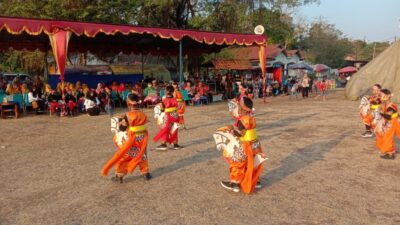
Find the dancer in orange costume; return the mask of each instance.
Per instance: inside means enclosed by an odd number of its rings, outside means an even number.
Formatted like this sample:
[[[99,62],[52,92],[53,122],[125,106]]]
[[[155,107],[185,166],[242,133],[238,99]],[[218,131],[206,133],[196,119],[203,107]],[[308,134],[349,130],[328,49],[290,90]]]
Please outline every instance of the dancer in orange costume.
[[[400,140],[400,127],[398,119],[398,109],[397,105],[391,102],[391,98],[392,94],[388,89],[381,89],[381,95],[382,103],[380,108],[381,112],[382,119],[378,123],[375,130],[376,136],[376,145],[381,153],[381,158],[388,159],[394,159],[396,150],[395,147],[394,138],[395,134]]]
[[[360,115],[364,125],[365,125],[366,130],[365,132],[360,135],[365,138],[370,137],[374,136],[373,135],[372,131],[374,130],[376,121],[374,112],[378,109],[380,102],[380,96],[381,86],[382,85],[376,84],[372,87],[372,91],[373,95],[371,96],[364,96],[361,100],[360,111]]]
[[[174,91],[174,87],[170,85],[166,87],[166,93],[165,97],[162,101],[161,105],[162,110],[166,113],[166,121],[160,126],[160,130],[158,134],[154,138],[154,142],[161,140],[162,144],[155,149],[162,150],[167,150],[167,143],[172,144],[174,149],[178,149],[182,148],[178,143],[178,132],[177,125],[179,118],[177,111],[178,104],[177,100],[173,97]]]
[[[261,184],[258,180],[263,168],[262,164],[255,165],[256,158],[260,157],[265,160],[266,156],[262,151],[261,145],[257,138],[256,129],[256,121],[249,109],[253,109],[253,103],[251,99],[245,96],[241,100],[245,107],[238,107],[241,115],[236,127],[230,126],[221,129],[227,129],[240,139],[242,146],[242,148],[235,149],[233,154],[228,158],[225,157],[229,163],[230,173],[230,181],[222,181],[221,185],[225,188],[234,192],[238,192],[241,190],[245,193],[249,194],[253,192],[255,188],[261,188]],[[223,156],[226,156],[225,152]]]
[[[186,107],[186,105],[182,94],[179,89],[179,85],[176,83],[173,84],[174,89],[174,93],[173,95],[174,97],[177,101],[178,102],[177,111],[179,118],[178,123],[185,129],[184,115]]]
[[[126,139],[121,141],[123,142],[117,144],[119,148],[118,150],[102,169],[101,173],[103,176],[107,176],[110,169],[115,165],[116,167],[116,176],[122,184],[123,178],[128,172],[131,174],[138,165],[141,172],[146,180],[151,179],[146,152],[147,150],[148,132],[145,126],[147,122],[147,117],[143,112],[138,110],[138,105],[140,101],[140,97],[135,94],[129,94],[127,100],[127,104],[130,110],[124,117],[119,127],[126,127],[127,132]]]

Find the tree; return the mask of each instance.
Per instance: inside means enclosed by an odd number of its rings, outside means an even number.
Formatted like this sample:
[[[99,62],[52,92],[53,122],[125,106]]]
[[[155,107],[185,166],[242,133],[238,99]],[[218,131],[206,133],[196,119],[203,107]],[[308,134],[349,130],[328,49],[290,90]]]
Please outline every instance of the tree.
[[[345,55],[352,52],[352,45],[351,41],[346,38],[343,38],[341,32],[335,28],[335,26],[326,22],[322,20],[313,23],[306,37],[300,42],[299,46],[302,50],[306,52],[306,59],[314,63],[320,63],[325,64],[333,68],[337,68],[341,67],[344,63],[344,59]]]
[[[245,0],[241,1],[233,0],[115,0],[111,1],[107,0],[14,0],[0,0],[0,14],[6,16],[26,17],[94,22],[112,23],[121,24],[132,24],[144,26],[153,26],[173,28],[181,28],[198,29],[211,31],[247,33],[252,33],[255,26],[262,23],[266,28],[266,33],[270,38],[270,43],[282,43],[288,46],[295,45],[295,39],[293,23],[289,13],[284,13],[284,11],[294,9],[302,5],[315,3],[319,0]],[[18,68],[22,68],[21,63]]]

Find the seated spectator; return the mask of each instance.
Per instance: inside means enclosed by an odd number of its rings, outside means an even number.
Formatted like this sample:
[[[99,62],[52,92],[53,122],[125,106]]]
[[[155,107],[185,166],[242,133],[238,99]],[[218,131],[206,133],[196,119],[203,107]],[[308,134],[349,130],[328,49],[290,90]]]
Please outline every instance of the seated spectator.
[[[85,96],[82,86],[78,86],[80,87],[76,89],[76,93],[77,105],[79,111],[82,112],[84,111],[84,103],[85,99],[84,95]]]
[[[195,90],[196,90],[196,93],[193,99],[192,100],[193,104],[197,103],[203,103],[207,104],[208,103],[208,99],[207,94],[208,88],[204,86],[202,82],[199,82]]]
[[[152,105],[157,103],[159,100],[159,98],[157,90],[156,82],[154,79],[151,84],[149,82],[148,87],[146,87],[143,94],[145,98],[144,99],[144,103],[145,105],[152,104]]]
[[[30,92],[28,87],[26,83],[24,83],[23,85],[22,83],[21,89],[21,93],[24,94],[28,94]]]
[[[64,95],[64,100],[67,107],[67,111],[66,113],[72,116],[75,114],[73,113],[76,106],[76,99],[71,89],[68,89],[66,93]]]
[[[56,112],[60,112],[61,106],[60,102],[61,100],[61,95],[57,92],[51,88],[50,93],[47,97],[47,101],[50,107],[50,113],[52,114]]]
[[[85,97],[86,96],[88,95],[90,90],[89,89],[88,85],[85,83],[83,83],[82,86],[82,91]]]
[[[41,98],[41,94],[36,88],[36,86],[33,86],[32,89],[33,90],[28,93],[28,102],[32,104],[32,108],[35,109],[36,114],[42,114],[44,111],[45,103],[44,99]]]
[[[111,86],[111,90],[116,92],[117,94],[118,92],[119,86],[116,81],[113,81]]]
[[[187,81],[183,87],[185,91],[186,90],[190,99],[193,99],[195,95],[195,91],[194,87],[191,86],[191,82],[189,80],[188,83]],[[189,104],[189,102],[186,102],[186,104]]]
[[[90,91],[88,96],[86,96],[84,104],[85,106],[86,111],[89,116],[96,116],[100,114],[100,109],[99,104],[100,106],[100,102],[97,98],[95,94],[95,91]]]
[[[82,85],[80,81],[77,81],[75,84],[75,89],[81,89],[82,87]]]
[[[62,93],[62,88],[65,87],[66,87],[66,83],[64,80],[63,82],[59,82],[57,85],[56,90],[57,93]]]
[[[44,99],[47,99],[50,94],[52,89],[50,85],[49,84],[45,84],[44,97]]]
[[[141,86],[139,83],[136,83],[132,89],[132,93],[133,93],[139,96],[140,97],[142,97],[143,93]]]
[[[13,84],[8,84],[6,90],[6,94],[8,95],[12,95],[16,94],[21,93],[19,89],[17,84],[15,83],[11,83]]]
[[[0,78],[0,93],[5,93],[5,91],[7,87],[7,83],[1,75]]]
[[[121,98],[122,98],[122,95],[125,89],[125,87],[124,83],[121,82],[118,87],[116,91]]]

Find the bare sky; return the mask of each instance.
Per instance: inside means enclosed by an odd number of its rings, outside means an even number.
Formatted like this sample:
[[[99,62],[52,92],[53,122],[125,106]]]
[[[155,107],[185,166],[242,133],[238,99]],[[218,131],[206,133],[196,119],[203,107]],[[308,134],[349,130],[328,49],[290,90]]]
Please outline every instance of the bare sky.
[[[400,0],[320,0],[320,4],[309,5],[301,7],[297,12],[296,18],[303,18],[310,22],[322,17],[328,22],[334,25],[348,37],[354,39],[364,39],[368,42],[377,41],[394,41],[395,35],[399,41],[400,37]]]

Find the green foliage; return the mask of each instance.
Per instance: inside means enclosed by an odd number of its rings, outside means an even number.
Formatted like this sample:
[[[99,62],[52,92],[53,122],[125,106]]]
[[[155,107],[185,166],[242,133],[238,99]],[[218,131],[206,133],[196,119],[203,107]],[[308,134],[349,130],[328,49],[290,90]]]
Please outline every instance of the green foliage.
[[[334,25],[326,23],[327,22],[321,20],[313,23],[309,31],[307,36],[301,41],[299,45],[302,50],[306,52],[306,56],[308,61],[315,63],[320,63],[328,65],[332,68],[336,68],[341,67],[344,63],[344,59],[345,55],[352,52],[352,45],[350,40],[341,37],[343,36],[340,31],[336,29]]]
[[[364,60],[370,60],[373,56],[378,54],[387,47],[389,43],[366,43],[362,41],[352,41],[342,37],[341,32],[332,25],[322,21],[314,22],[309,29],[303,24],[294,24],[290,12],[298,7],[303,5],[319,3],[319,0],[186,0],[57,0],[0,0],[0,15],[7,16],[26,17],[108,23],[125,24],[132,24],[144,26],[197,29],[211,31],[246,33],[252,33],[255,26],[260,24],[267,28],[265,32],[269,39],[269,43],[281,44],[289,48],[299,48],[305,52],[308,60],[317,63],[323,63],[333,67],[340,67],[343,63],[343,59],[346,54],[355,54],[358,59]],[[11,51],[0,53],[0,70],[10,71],[25,70],[35,74],[43,70],[43,53],[31,53]],[[223,52],[216,57],[232,57]],[[211,55],[205,58],[215,57]],[[36,59],[36,63],[30,63]]]

